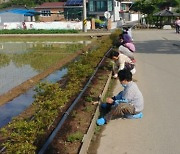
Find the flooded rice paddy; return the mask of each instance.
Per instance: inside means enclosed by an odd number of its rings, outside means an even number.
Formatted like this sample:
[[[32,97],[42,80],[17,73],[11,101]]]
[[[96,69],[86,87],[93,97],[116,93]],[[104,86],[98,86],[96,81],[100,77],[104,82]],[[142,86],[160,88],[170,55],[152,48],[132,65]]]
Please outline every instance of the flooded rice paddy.
[[[31,88],[23,94],[20,95],[12,100],[1,106],[0,107],[0,128],[4,126],[10,122],[12,118],[18,115],[28,107],[34,102],[34,98],[33,96],[37,93],[34,90],[35,86],[32,88]],[[67,69],[66,68],[62,68],[49,75],[41,81],[43,82],[47,82],[46,81],[53,83],[57,82],[57,81],[61,80],[62,77],[67,73]]]
[[[76,52],[80,49],[92,42],[88,39],[78,40],[73,40],[71,37],[71,40],[51,39],[47,40],[41,39],[37,40],[33,40],[32,37],[29,41],[29,39],[17,40],[18,39],[13,40],[5,39],[0,41],[0,95],[4,94],[13,88],[19,85],[25,81],[32,78],[32,77],[37,75],[46,70],[58,62],[66,58]],[[0,106],[0,128],[10,122],[13,117],[18,115],[22,112],[29,106],[33,103],[34,100],[33,95],[35,94],[34,87],[29,89],[29,90],[3,105]],[[48,81],[54,83],[61,79],[67,72],[66,67],[63,67],[47,76],[47,77],[40,81]]]
[[[14,87],[20,84],[38,74],[44,71],[54,64],[64,59],[83,47],[89,43],[91,42],[89,41],[84,41],[80,40],[76,41],[72,41],[68,40],[64,41],[56,41],[58,40],[52,41],[48,40],[48,41],[27,40],[19,41],[6,40],[6,41],[2,40],[4,41],[0,41],[0,95],[7,92]]]

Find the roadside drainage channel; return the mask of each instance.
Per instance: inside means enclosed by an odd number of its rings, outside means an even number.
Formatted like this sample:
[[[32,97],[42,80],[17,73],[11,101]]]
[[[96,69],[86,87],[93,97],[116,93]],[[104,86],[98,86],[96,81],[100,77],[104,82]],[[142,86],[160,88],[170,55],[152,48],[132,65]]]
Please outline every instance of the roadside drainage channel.
[[[99,105],[98,105],[96,109],[95,113],[92,120],[87,132],[84,136],[82,142],[82,143],[79,154],[87,154],[88,150],[90,144],[95,131],[96,123],[97,118],[98,120],[99,112]],[[99,97],[100,99],[98,103],[99,104],[100,104],[103,99],[104,98],[106,94],[111,80],[112,74],[113,73],[110,73],[107,81],[105,85],[102,93]]]
[[[111,47],[106,53],[99,63],[94,72],[86,84],[77,97],[73,102],[66,112],[64,114],[59,122],[57,126],[46,141],[44,145],[42,147],[38,153],[39,154],[44,154],[47,149],[49,145],[53,140],[56,135],[61,128],[65,121],[69,115],[70,113],[78,102],[88,87],[94,77],[102,63],[106,57],[112,49]],[[96,112],[98,112],[97,110]]]
[[[18,115],[22,112],[33,103],[34,99],[33,96],[37,93],[34,90],[35,86],[31,88],[23,94],[20,95],[12,100],[1,106],[0,107],[0,128],[4,126],[10,122],[12,118]],[[57,81],[61,80],[64,75],[67,74],[67,68],[64,67],[60,69],[49,75],[45,78],[40,81],[40,82],[44,82],[47,81],[53,83],[57,82]]]

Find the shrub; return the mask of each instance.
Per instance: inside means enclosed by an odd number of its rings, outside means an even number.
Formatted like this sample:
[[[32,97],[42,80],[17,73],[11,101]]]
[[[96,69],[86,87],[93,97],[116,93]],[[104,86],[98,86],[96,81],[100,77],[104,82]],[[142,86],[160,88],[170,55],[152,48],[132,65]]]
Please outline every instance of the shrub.
[[[18,150],[18,153],[27,153],[31,150],[31,153],[36,153],[36,149],[37,149],[36,145],[38,141],[46,131],[52,124],[55,118],[57,117],[58,113],[63,106],[71,100],[71,98],[78,94],[81,89],[82,89],[83,85],[88,78],[93,72],[93,71],[109,48],[110,48],[112,44],[112,40],[109,39],[109,37],[104,37],[100,42],[99,47],[95,50],[86,55],[84,55],[76,62],[68,66],[68,72],[67,76],[68,80],[66,85],[63,89],[59,87],[59,84],[55,83],[56,84],[48,83],[40,83],[35,90],[36,90],[37,94],[36,94],[34,103],[32,104],[36,110],[33,116],[25,119],[20,119],[16,118],[8,124],[5,128],[1,129],[2,136],[6,139],[3,144],[6,148],[6,153],[16,153]],[[76,133],[69,135],[67,139],[70,143],[76,140],[81,140],[84,135],[80,132],[76,132]]]
[[[4,29],[6,30],[0,30],[0,34],[57,34],[72,33],[77,33],[80,31],[76,30],[71,30],[61,29],[63,30],[53,29],[49,30],[39,29],[38,30],[34,29],[25,30],[21,29],[14,29],[10,30]]]

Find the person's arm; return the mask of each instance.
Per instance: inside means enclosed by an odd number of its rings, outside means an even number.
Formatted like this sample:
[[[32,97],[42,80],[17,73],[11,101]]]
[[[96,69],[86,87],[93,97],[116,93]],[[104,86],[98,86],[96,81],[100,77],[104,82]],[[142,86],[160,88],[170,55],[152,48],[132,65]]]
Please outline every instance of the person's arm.
[[[123,91],[121,91],[118,95],[112,97],[111,99],[109,96],[106,100],[107,103],[117,105],[121,103],[128,103],[128,100],[122,97],[123,93]]]
[[[112,69],[113,73],[113,77],[116,78],[118,77],[117,71],[118,73],[118,67],[116,63],[114,61]]]
[[[118,71],[123,70],[125,67],[125,59],[123,54],[120,55],[118,61],[119,59],[119,66]]]
[[[127,99],[123,97],[123,92],[125,91],[121,91],[118,95],[114,97],[114,104],[118,104],[117,105],[121,103],[128,103],[128,100]]]

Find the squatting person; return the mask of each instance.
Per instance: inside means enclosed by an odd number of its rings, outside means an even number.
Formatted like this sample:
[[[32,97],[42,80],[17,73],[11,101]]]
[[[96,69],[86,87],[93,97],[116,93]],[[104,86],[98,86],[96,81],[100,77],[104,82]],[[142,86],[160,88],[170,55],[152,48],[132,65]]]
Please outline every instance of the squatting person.
[[[111,50],[110,57],[113,61],[114,62],[113,69],[113,77],[116,78],[117,78],[118,75],[117,74],[119,70],[121,70],[125,69],[130,70],[132,74],[135,74],[136,70],[135,67],[135,63],[127,56],[121,53],[114,50],[112,52]]]
[[[142,113],[144,107],[144,103],[143,96],[136,83],[132,81],[132,73],[128,70],[124,69],[126,70],[120,70],[118,74],[118,77],[122,86],[124,87],[124,90],[119,93],[118,95],[111,98],[107,98],[105,103],[100,106],[105,109],[109,108],[109,112],[103,117],[99,118],[97,121],[97,125],[104,125],[104,124],[109,122],[110,120],[115,118],[118,117],[133,118],[137,119],[138,118],[142,118],[143,114]]]

